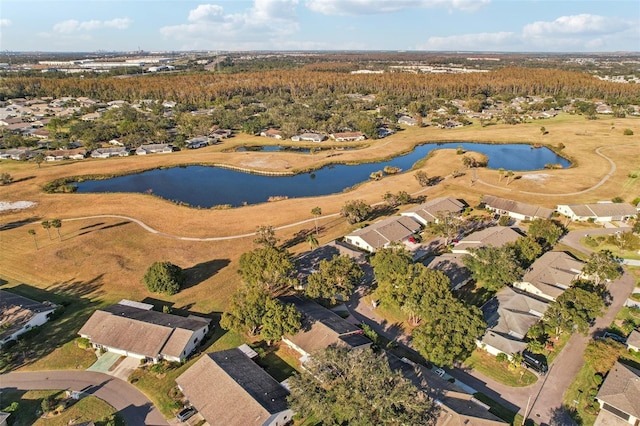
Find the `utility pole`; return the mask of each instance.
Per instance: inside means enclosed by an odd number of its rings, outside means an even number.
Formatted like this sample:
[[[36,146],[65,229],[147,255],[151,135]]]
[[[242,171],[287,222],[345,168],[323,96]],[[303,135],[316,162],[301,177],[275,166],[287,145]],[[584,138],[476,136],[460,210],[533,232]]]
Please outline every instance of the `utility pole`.
[[[527,419],[529,407],[530,399],[531,399],[531,395],[529,395],[525,411],[523,416],[522,425],[520,426],[525,426],[525,424]]]

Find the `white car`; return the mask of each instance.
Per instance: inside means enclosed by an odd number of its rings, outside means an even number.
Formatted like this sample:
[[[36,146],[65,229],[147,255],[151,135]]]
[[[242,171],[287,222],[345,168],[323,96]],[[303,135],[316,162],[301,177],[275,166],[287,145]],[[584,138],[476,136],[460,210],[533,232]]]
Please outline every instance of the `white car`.
[[[441,368],[436,368],[434,371],[434,373],[440,377],[443,377],[445,373],[445,371]]]

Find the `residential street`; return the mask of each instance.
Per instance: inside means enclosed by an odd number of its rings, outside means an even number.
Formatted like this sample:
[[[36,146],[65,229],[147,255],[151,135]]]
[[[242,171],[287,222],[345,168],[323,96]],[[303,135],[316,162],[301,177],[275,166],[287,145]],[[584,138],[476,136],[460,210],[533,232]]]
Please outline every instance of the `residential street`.
[[[635,277],[626,271],[621,278],[610,283],[609,288],[612,298],[611,304],[603,317],[597,319],[588,336],[577,334],[573,335],[563,350],[554,361],[547,375],[541,378],[532,386],[516,388],[503,385],[476,371],[461,367],[446,371],[453,377],[474,389],[485,394],[505,406],[524,415],[528,405],[528,417],[540,425],[571,425],[575,424],[562,407],[563,395],[584,363],[583,353],[590,339],[601,334],[613,320],[635,286]],[[410,339],[397,324],[389,324],[376,314],[375,310],[370,304],[363,302],[368,286],[360,286],[346,305],[356,321],[366,323],[378,333],[390,339],[394,339],[410,347]],[[570,246],[587,253],[588,249],[580,245],[579,240],[587,234],[610,234],[622,228],[604,228],[570,232],[560,241]]]
[[[16,372],[0,375],[0,390],[66,390],[81,391],[95,396],[107,402],[116,409],[128,425],[164,425],[168,424],[160,412],[147,397],[131,384],[103,373],[84,371],[74,371],[63,370],[59,371],[23,372]]]

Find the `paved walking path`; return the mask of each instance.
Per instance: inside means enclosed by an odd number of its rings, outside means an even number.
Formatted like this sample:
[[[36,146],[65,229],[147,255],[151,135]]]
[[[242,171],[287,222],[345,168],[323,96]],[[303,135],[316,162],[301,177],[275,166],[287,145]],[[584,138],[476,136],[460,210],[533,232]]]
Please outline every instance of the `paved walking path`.
[[[0,375],[0,389],[5,390],[67,390],[80,391],[97,397],[105,401],[115,408],[123,418],[127,425],[164,425],[168,424],[160,412],[146,396],[132,385],[124,381],[100,372],[59,370],[60,371],[16,372]]]

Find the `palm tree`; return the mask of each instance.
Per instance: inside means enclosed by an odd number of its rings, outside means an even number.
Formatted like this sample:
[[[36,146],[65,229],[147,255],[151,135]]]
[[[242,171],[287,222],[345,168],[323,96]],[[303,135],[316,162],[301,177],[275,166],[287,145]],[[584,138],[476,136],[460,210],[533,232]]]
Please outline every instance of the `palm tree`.
[[[307,239],[306,240],[312,250],[317,247],[318,247],[319,243],[316,237],[313,233],[310,233],[307,237]]]
[[[35,247],[37,251],[38,249],[38,247],[36,235],[36,231],[34,229],[30,229],[29,228],[28,233],[33,236]]]
[[[505,173],[505,169],[503,168],[499,168],[498,170],[499,182],[500,182],[502,178],[503,178]]]
[[[60,219],[52,219],[50,222],[50,226],[56,229],[56,230],[58,234],[60,242],[61,240],[61,236],[59,228],[60,229],[62,225],[62,224]]]
[[[514,175],[514,172],[510,170],[506,172],[506,178],[507,176],[506,185],[508,185],[510,180]]]
[[[41,222],[43,228],[46,229],[50,240],[51,240],[50,232],[51,224],[50,222],[45,220]]]
[[[320,207],[315,207],[311,210],[312,216],[313,214],[315,218],[315,222],[316,234],[318,234],[318,218],[322,215],[322,211]]]

